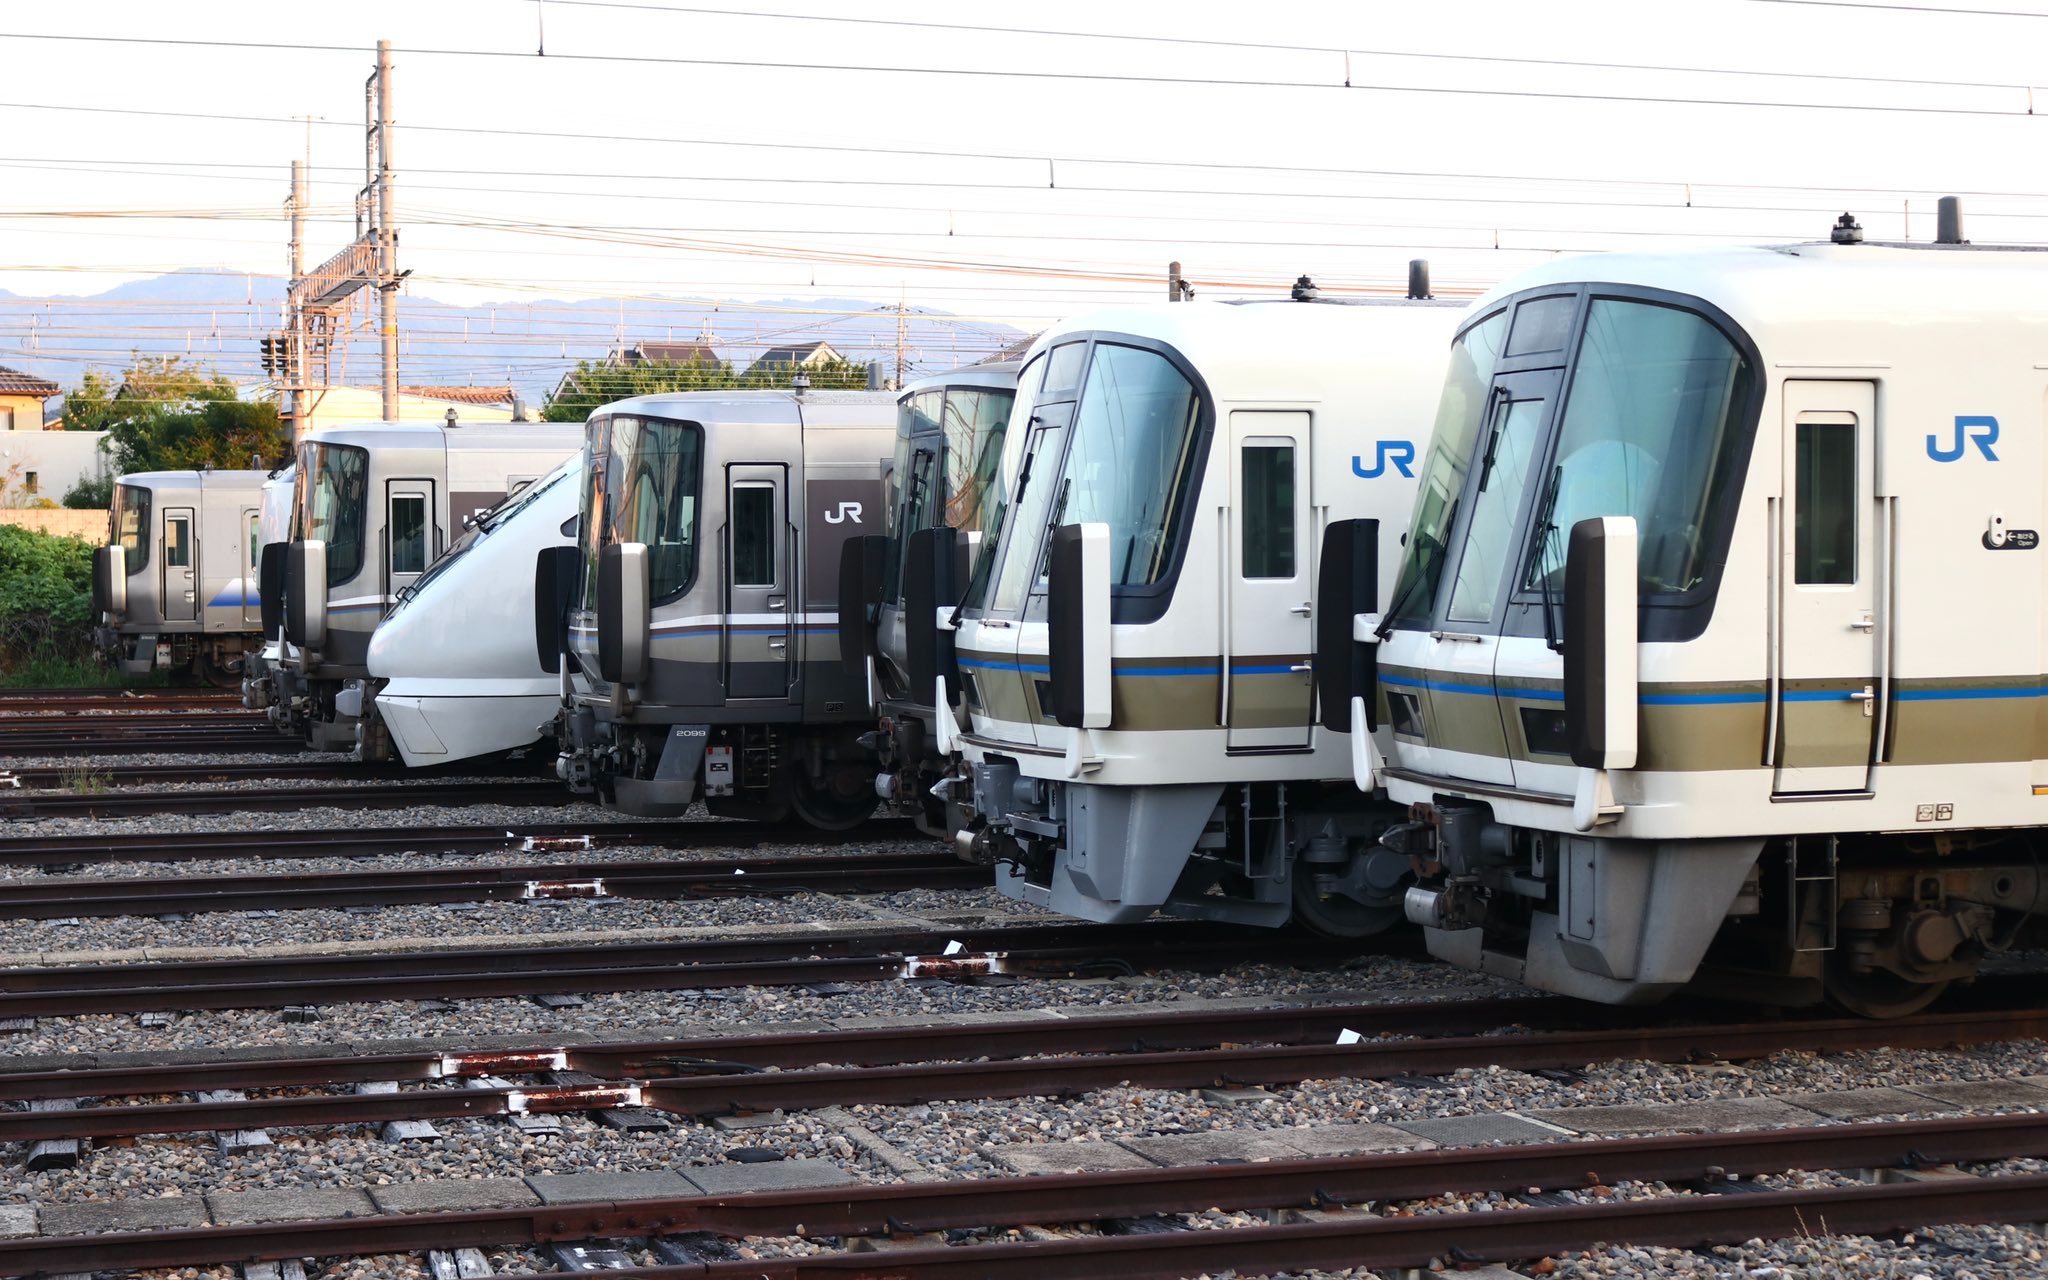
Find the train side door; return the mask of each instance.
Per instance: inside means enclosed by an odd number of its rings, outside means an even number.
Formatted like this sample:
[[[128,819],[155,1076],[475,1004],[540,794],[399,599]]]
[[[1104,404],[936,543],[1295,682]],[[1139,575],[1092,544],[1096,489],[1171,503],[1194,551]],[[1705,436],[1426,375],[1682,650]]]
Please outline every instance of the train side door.
[[[431,518],[433,493],[431,482],[420,480],[392,480],[387,483],[387,506],[384,543],[385,559],[385,595],[392,598],[419,579],[434,558],[434,524]]]
[[[260,509],[248,506],[241,511],[242,544],[240,562],[236,570],[239,581],[239,597],[242,622],[247,627],[260,628],[260,566]]]
[[[1883,720],[1877,587],[1879,573],[1874,508],[1875,386],[1864,382],[1787,381],[1784,390],[1782,482],[1775,536],[1777,627],[1773,689],[1775,791],[1780,794],[1865,792]]]
[[[727,468],[726,519],[721,552],[725,589],[722,662],[728,699],[786,698],[790,690],[795,647],[792,535],[786,512],[787,468],[780,464],[733,464]]]
[[[194,511],[189,508],[172,508],[164,511],[162,528],[163,548],[163,616],[168,621],[189,621],[194,619],[197,575],[197,549],[194,538]]]
[[[1310,671],[1312,584],[1309,544],[1310,478],[1306,473],[1311,415],[1301,411],[1233,411],[1230,416],[1230,509],[1223,653],[1223,698],[1229,749],[1307,749],[1314,701]]]

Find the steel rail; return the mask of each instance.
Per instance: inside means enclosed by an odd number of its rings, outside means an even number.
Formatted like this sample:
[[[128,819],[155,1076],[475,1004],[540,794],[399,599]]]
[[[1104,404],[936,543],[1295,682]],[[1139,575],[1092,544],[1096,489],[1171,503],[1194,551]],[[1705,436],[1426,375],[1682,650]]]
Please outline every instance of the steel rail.
[[[224,753],[242,751],[287,754],[308,750],[303,740],[287,738],[264,726],[253,726],[245,730],[143,732],[115,737],[82,737],[76,734],[52,733],[0,738],[0,757],[44,755],[101,757],[148,753]]]
[[[63,733],[104,729],[110,732],[237,728],[269,728],[269,723],[262,713],[237,709],[202,712],[161,711],[149,709],[115,710],[100,714],[41,715],[37,714],[0,714],[0,745],[16,734]]]
[[[245,712],[239,691],[216,689],[101,690],[0,689],[0,712],[26,711],[32,714],[64,712],[142,712],[222,710]]]
[[[298,779],[346,781],[397,781],[443,777],[526,777],[554,782],[552,769],[542,770],[527,762],[467,761],[413,768],[396,763],[364,763],[350,756],[314,752],[313,758],[287,762],[240,763],[226,762],[162,765],[114,765],[92,771],[93,782],[111,787],[135,787],[150,784],[209,782],[236,783]],[[22,788],[36,790],[65,787],[80,775],[75,767],[41,765],[0,769],[0,776],[13,777]]]
[[[1017,970],[1070,971],[1120,963],[1108,953],[1117,947],[1156,963],[1224,967],[1243,954],[1248,939],[1242,932],[1165,924],[1126,926],[1061,924],[948,930],[934,929],[805,933],[763,941],[655,942],[590,946],[514,947],[94,966],[0,968],[0,1018],[347,1003],[449,996],[487,997],[606,991],[634,991],[975,975]],[[1262,942],[1275,963],[1358,954],[1319,943],[1275,946],[1268,938]],[[970,953],[951,958],[925,954],[957,940]]]
[[[528,847],[537,852],[633,843],[688,848],[710,841],[742,843],[799,833],[820,845],[909,833],[908,821],[878,818],[845,833],[822,833],[797,823],[768,824],[721,820],[615,821],[608,815],[588,822],[536,824],[362,828],[339,830],[270,832],[247,829],[165,833],[154,832],[0,838],[0,867],[65,865],[116,862],[168,862],[254,858],[278,860],[339,857],[354,858],[407,853],[483,853]]]
[[[1228,1042],[1328,1043],[1343,1029],[1377,1035],[1468,1034],[1540,1020],[1545,1026],[1622,1015],[1618,1010],[1554,998],[1540,997],[1380,1004],[1212,1010],[1176,1010],[1171,1003],[1142,1012],[1076,1017],[1053,1016],[984,1023],[945,1022],[913,1026],[776,1032],[631,1041],[567,1043],[541,1040],[482,1048],[450,1043],[412,1051],[345,1054],[326,1057],[257,1056],[186,1063],[98,1065],[91,1055],[68,1056],[60,1066],[0,1072],[0,1100],[116,1097],[211,1090],[339,1085],[365,1081],[431,1081],[455,1077],[571,1069],[616,1079],[815,1066],[822,1062],[875,1065],[969,1057],[998,1058],[1057,1053],[1131,1053],[1151,1050],[1211,1048]]]
[[[938,1099],[1073,1095],[1111,1086],[1187,1089],[1220,1085],[1291,1084],[1305,1079],[1440,1075],[1466,1067],[1557,1068],[1615,1059],[1755,1058],[1788,1048],[1909,1047],[1974,1042],[2038,1030],[2048,1015],[2012,1010],[2002,1015],[1946,1015],[1901,1027],[1833,1020],[1778,1026],[1752,1024],[1548,1031],[1519,1035],[1463,1035],[1354,1044],[1298,1043],[1115,1053],[1097,1049],[1076,1057],[991,1057],[976,1061],[768,1070],[744,1057],[745,1045],[706,1045],[716,1066],[689,1077],[614,1079],[589,1088],[604,1090],[607,1101],[549,1104],[550,1090],[531,1086],[454,1090],[417,1090],[399,1094],[302,1096],[213,1103],[176,1103],[0,1113],[0,1141],[111,1137],[463,1117],[632,1105],[695,1117],[854,1105],[912,1105]],[[703,1060],[674,1048],[643,1060],[649,1065],[704,1070]],[[1296,1013],[1297,1025],[1259,1033],[1247,1024],[1237,1039],[1279,1039],[1281,1031],[1333,1030]],[[820,1061],[829,1051],[819,1044],[810,1059]]]
[[[705,1231],[736,1237],[880,1235],[1138,1217],[1206,1209],[1329,1208],[1489,1191],[1574,1189],[1601,1183],[1709,1181],[1770,1172],[1982,1160],[2048,1152],[2048,1116],[2016,1115],[1392,1153],[1149,1170],[864,1185],[767,1192],[0,1240],[0,1274],[52,1274],[194,1266],[223,1261],[331,1257]],[[1055,1255],[1033,1246],[984,1245],[747,1262],[749,1269],[823,1265],[834,1275],[873,1269],[916,1276],[932,1265],[968,1268],[965,1274],[1024,1275],[1013,1259],[1035,1259],[1039,1276],[1082,1274],[1049,1258],[1090,1266],[1091,1250],[1116,1249],[1103,1276],[1192,1274],[1233,1264],[1205,1254],[1191,1267],[1183,1248],[1213,1249],[1248,1258],[1242,1269],[1422,1265],[1434,1258],[1511,1260],[1559,1253],[1600,1242],[1697,1244],[1812,1231],[1883,1232],[1942,1222],[2036,1220],[2048,1215],[2048,1175],[1916,1183],[1838,1190],[1674,1197],[1554,1209],[1519,1209],[1391,1217],[1336,1217],[1320,1223],[1052,1242]],[[654,1274],[729,1274],[713,1266],[661,1268]]]
[[[0,816],[105,818],[176,812],[196,814],[287,811],[323,807],[352,809],[509,803],[539,807],[576,804],[584,800],[549,777],[512,777],[500,781],[391,783],[291,788],[272,787],[222,788],[173,791],[127,790],[86,794],[67,794],[48,791],[0,791]]]
[[[822,854],[682,863],[654,860],[473,866],[322,874],[211,876],[83,881],[52,878],[0,886],[0,921],[403,905],[495,901],[711,898],[814,892],[859,893],[987,887],[989,872],[941,851],[910,854]]]

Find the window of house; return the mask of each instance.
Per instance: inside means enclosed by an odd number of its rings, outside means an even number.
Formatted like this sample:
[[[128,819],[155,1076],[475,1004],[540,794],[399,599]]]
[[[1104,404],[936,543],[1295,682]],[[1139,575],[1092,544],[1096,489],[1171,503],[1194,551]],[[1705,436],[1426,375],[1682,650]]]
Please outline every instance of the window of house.
[[[25,491],[30,494],[39,493],[39,473],[35,471],[27,471],[25,475]]]

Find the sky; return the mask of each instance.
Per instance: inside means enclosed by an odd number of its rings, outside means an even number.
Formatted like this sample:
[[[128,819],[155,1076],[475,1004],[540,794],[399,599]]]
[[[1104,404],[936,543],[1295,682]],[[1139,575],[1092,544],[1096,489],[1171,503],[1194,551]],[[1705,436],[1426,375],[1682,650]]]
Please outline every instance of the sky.
[[[2048,101],[2048,17],[1991,13],[1808,0],[1217,4],[1043,0],[1028,6],[909,0],[362,0],[347,6],[117,0],[74,5],[0,4],[7,77],[0,91],[0,289],[33,296],[85,294],[171,270],[217,272],[224,307],[248,296],[244,273],[282,273],[289,161],[307,159],[315,180],[307,259],[315,263],[349,239],[363,159],[363,86],[379,37],[395,45],[397,203],[408,295],[468,305],[621,297],[652,316],[670,296],[773,300],[759,315],[801,325],[807,300],[857,298],[934,308],[1029,330],[1098,303],[1163,297],[1166,262],[1176,259],[1204,297],[1278,290],[1302,272],[1340,293],[1397,287],[1410,257],[1428,257],[1440,289],[1473,292],[1558,252],[1817,238],[1847,209],[1877,238],[1930,237],[1936,196],[1965,193],[1972,239],[2048,243],[2048,121],[2028,113]],[[50,351],[61,307],[29,338],[16,315],[0,321],[0,363],[30,340]],[[561,340],[603,347],[602,326],[561,312]],[[149,325],[139,305],[92,312],[99,329]]]

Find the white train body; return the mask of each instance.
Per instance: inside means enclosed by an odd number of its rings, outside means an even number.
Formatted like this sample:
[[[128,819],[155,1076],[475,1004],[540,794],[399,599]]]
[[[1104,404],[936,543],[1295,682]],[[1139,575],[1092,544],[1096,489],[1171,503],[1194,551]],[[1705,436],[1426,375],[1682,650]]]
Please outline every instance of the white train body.
[[[467,522],[549,472],[581,444],[581,427],[571,423],[453,423],[384,422],[327,428],[301,443],[285,572],[284,647],[276,667],[280,689],[271,713],[289,733],[303,733],[316,750],[353,750],[360,707],[342,695],[347,681],[365,678],[369,638],[391,604],[464,532]]]
[[[584,467],[581,452],[484,519],[402,596],[371,636],[359,739],[365,759],[381,758],[385,740],[412,768],[501,753],[535,744],[552,723],[561,699],[561,678],[541,668],[534,638],[533,564],[542,548],[574,546]]]
[[[254,470],[206,471],[137,472],[117,478],[110,513],[109,541],[95,554],[94,587],[98,642],[126,675],[144,675],[155,669],[186,667],[217,682],[232,684],[241,672],[245,653],[255,648],[260,626],[255,550],[260,496],[266,473]]]
[[[1300,909],[1294,868],[1320,800],[1350,794],[1349,736],[1317,727],[1310,669],[1313,590],[1323,526],[1361,516],[1398,526],[1413,504],[1415,463],[1458,313],[1455,304],[1409,301],[1359,305],[1190,303],[1114,309],[1069,319],[1038,338],[1021,374],[1002,471],[1010,486],[998,533],[979,553],[950,637],[962,699],[949,743],[971,766],[974,853],[998,863],[1002,891],[1072,915],[1109,922],[1166,913],[1278,925]],[[1374,928],[1399,915],[1398,899],[1331,911],[1366,915]],[[1389,535],[1378,554],[1390,574],[1401,548]]]
[[[1386,793],[1420,817],[1386,839],[1429,873],[1408,901],[1439,957],[1609,1003],[1650,1000],[1700,975],[1753,998],[1834,999],[1865,1014],[1905,1012],[2018,939],[2047,902],[2032,840],[2048,813],[2048,559],[2038,532],[2047,520],[2048,255],[1993,248],[1827,244],[1560,260],[1514,278],[1473,306],[1456,348],[1400,585],[1375,652]]]

